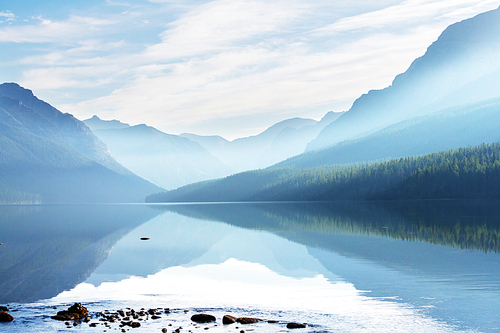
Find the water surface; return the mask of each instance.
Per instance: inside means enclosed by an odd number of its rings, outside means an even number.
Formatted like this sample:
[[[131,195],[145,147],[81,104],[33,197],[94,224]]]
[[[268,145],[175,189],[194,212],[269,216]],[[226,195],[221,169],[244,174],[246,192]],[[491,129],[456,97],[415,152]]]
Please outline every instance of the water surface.
[[[302,331],[355,332],[500,332],[500,261],[499,248],[500,214],[498,202],[430,202],[376,203],[229,204],[50,206],[1,207],[0,258],[0,303],[19,310],[13,323],[2,325],[13,332],[67,330],[65,326],[48,318],[58,310],[71,302],[84,302],[91,311],[132,307],[166,307],[178,310],[158,321],[145,324],[138,330],[157,331],[169,324],[188,327],[190,314],[200,311],[214,313],[219,319],[218,326],[210,326],[211,331],[232,332],[236,327],[220,325],[220,318],[225,314],[280,320],[280,324],[259,324],[246,327],[260,331],[287,331],[283,324],[289,321],[305,322],[315,325]],[[71,330],[96,331],[83,325]]]

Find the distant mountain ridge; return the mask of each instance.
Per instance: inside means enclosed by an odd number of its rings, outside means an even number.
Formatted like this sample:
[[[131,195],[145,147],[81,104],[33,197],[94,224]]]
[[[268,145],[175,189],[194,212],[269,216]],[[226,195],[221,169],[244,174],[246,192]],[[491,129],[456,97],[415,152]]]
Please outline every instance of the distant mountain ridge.
[[[500,122],[500,99],[493,99],[475,103],[446,109],[426,115],[416,117],[397,123],[375,133],[358,139],[348,140],[320,150],[313,150],[278,163],[269,168],[298,168],[303,169],[334,165],[342,165],[360,163],[383,161],[397,158],[415,156],[450,149],[485,143],[500,142],[500,132],[497,127]]]
[[[62,113],[45,102],[36,98],[30,90],[25,89],[14,83],[0,84],[0,202],[7,203],[72,203],[95,202],[141,202],[147,194],[158,191],[160,188],[138,177],[118,163],[110,154],[105,144],[93,134],[88,127],[71,115]]]
[[[232,173],[232,170],[211,154],[199,144],[183,137],[164,133],[152,127],[145,125],[130,126],[115,120],[108,121],[102,120],[97,116],[93,117],[84,121],[101,140],[105,142],[113,156],[122,164],[138,175],[166,189],[173,189],[194,182],[226,176]]]
[[[298,118],[291,118],[277,123],[267,129],[258,135],[236,139],[230,142],[219,136],[202,136],[186,133],[180,135],[199,143],[232,169],[238,172],[268,167],[285,159],[302,153],[305,150],[307,143],[314,139],[321,131],[326,126],[334,121],[344,113],[340,112],[328,112],[319,122],[312,119]]]
[[[130,125],[125,123],[123,123],[118,120],[104,120],[100,119],[97,115],[95,115],[91,118],[83,121],[92,131],[98,130],[115,129],[122,129],[130,127]]]
[[[326,127],[307,147],[308,151],[327,147],[343,141],[363,137],[400,121],[446,108],[493,98],[500,97],[500,35],[500,6],[499,9],[487,12],[449,26],[428,49],[425,55],[415,60],[407,71],[394,79],[392,85],[382,90],[373,90],[356,100],[350,110],[337,120]]]

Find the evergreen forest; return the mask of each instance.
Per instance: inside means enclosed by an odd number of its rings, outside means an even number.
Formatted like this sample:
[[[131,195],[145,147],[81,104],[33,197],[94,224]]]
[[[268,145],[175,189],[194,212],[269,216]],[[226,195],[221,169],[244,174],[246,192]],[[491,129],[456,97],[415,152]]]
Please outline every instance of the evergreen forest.
[[[203,202],[266,201],[320,201],[343,200],[391,200],[414,199],[455,199],[500,198],[500,143],[494,143],[433,153],[420,156],[400,158],[384,162],[368,164],[355,164],[347,166],[332,166],[308,169],[285,168],[250,171],[234,175],[221,179],[189,185],[169,192],[154,194],[146,198],[146,202],[182,202],[186,201]]]

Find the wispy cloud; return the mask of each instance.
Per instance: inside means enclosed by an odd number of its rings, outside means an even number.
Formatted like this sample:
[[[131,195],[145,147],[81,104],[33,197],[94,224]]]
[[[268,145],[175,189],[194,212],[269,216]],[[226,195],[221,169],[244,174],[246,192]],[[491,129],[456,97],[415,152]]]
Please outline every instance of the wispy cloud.
[[[225,49],[252,44],[256,42],[253,38],[264,39],[273,35],[278,35],[285,32],[290,26],[293,21],[299,19],[301,15],[308,6],[296,1],[284,1],[270,2],[266,1],[218,0],[197,7],[178,20],[169,24],[169,28],[161,34],[162,42],[149,48],[145,54],[154,58],[167,59],[190,56],[205,55]]]
[[[105,27],[114,24],[112,20],[99,19],[89,17],[73,16],[64,21],[53,21],[39,16],[31,19],[37,23],[23,26],[11,26],[0,28],[0,42],[29,43],[73,43],[82,38],[100,33]]]
[[[341,19],[334,23],[316,30],[317,33],[338,33],[356,30],[368,29],[373,30],[385,28],[389,28],[394,29],[402,27],[410,28],[418,25],[441,24],[444,19],[444,24],[449,24],[450,20],[459,20],[474,14],[491,9],[493,6],[498,5],[498,1],[483,1],[463,0],[447,1],[425,0],[408,0],[399,4],[393,5],[383,9]]]

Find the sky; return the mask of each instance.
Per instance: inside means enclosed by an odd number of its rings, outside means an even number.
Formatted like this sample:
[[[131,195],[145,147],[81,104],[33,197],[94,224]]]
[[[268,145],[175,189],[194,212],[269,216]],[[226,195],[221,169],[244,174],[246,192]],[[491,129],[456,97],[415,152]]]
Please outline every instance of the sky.
[[[428,47],[448,25],[500,7],[500,1],[478,0],[354,0],[347,1],[273,0],[184,0],[89,0],[83,1],[61,0],[1,0],[0,5],[0,82],[16,82],[63,112],[71,113],[81,121],[96,115],[105,120],[115,119],[134,125],[144,123],[171,134],[187,132],[203,135],[220,135],[230,140],[259,133],[275,123],[293,117],[320,119],[329,111],[347,111],[357,97],[371,90],[389,86],[396,75],[405,71],[414,59],[423,55]]]

